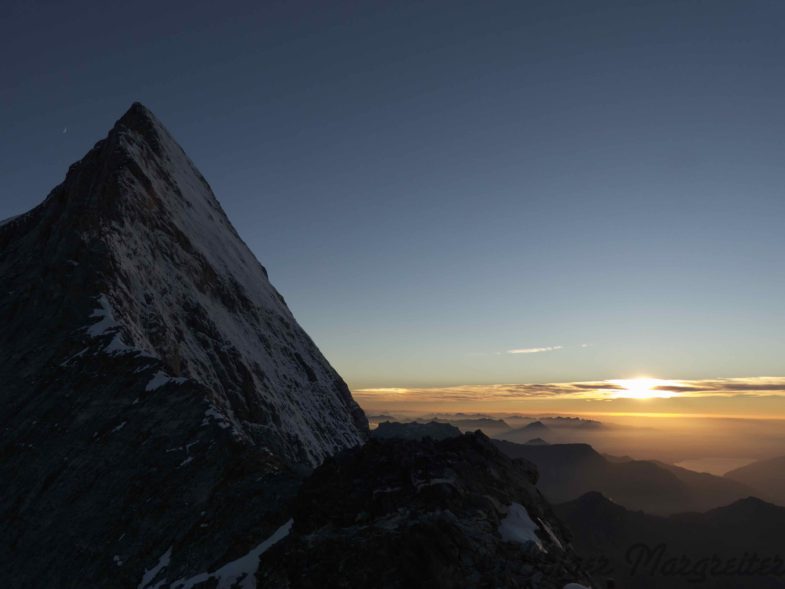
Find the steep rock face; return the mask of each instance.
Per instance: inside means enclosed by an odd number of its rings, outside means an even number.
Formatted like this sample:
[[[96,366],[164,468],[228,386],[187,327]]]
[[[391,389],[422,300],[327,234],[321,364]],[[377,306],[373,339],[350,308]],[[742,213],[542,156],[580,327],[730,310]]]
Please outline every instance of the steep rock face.
[[[13,371],[25,367],[29,348],[24,342],[43,333],[52,338],[54,324],[33,326],[29,312],[38,312],[53,298],[59,298],[59,308],[48,310],[51,320],[75,331],[84,328],[83,338],[72,332],[64,334],[60,346],[41,351],[26,372],[36,374],[49,363],[83,358],[83,351],[145,356],[162,363],[167,376],[188,378],[207,387],[215,410],[238,434],[291,460],[315,465],[335,450],[358,443],[367,429],[365,419],[345,385],[297,323],[258,262],[233,229],[204,179],[164,128],[144,107],[136,103],[111,131],[82,161],[72,166],[64,183],[55,189],[39,208],[2,226],[2,281],[10,288],[1,304],[10,313],[3,341],[13,355],[3,368]],[[31,281],[31,265],[48,267]],[[45,285],[54,269],[59,283]]]
[[[293,506],[293,524],[289,536],[264,554],[257,575],[263,587],[359,587],[408,588],[523,587],[560,589],[572,581],[590,585],[569,543],[568,534],[534,485],[537,471],[529,462],[510,459],[499,452],[485,435],[480,432],[443,440],[371,440],[363,447],[346,451],[327,461],[305,482]]]
[[[96,587],[113,577],[112,587],[134,586],[168,548],[168,572],[185,573],[232,557],[278,526],[301,473],[337,451],[361,443],[367,436],[367,421],[343,382],[295,320],[258,262],[233,229],[204,179],[165,129],[146,108],[136,103],[36,209],[0,224],[0,476],[6,483],[0,501],[0,566],[14,587]]]

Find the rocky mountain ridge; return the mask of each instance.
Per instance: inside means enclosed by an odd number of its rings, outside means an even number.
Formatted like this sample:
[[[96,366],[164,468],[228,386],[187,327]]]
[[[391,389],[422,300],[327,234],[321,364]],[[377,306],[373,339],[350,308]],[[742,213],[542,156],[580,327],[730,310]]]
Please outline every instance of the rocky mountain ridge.
[[[6,586],[62,587],[133,586],[168,552],[168,573],[184,575],[242,554],[278,528],[303,474],[335,452],[364,442],[368,423],[343,382],[297,323],[259,264],[232,227],[204,179],[159,121],[143,106],[135,103],[38,207],[0,225],[0,430],[0,478],[6,482],[0,502],[0,563]]]
[[[418,587],[444,588],[527,587],[534,589],[560,589],[574,582],[578,588],[592,583],[571,545],[570,535],[535,486],[538,471],[531,463],[502,455],[485,435],[478,431],[440,440],[373,439],[361,447],[348,450],[326,461],[304,484],[293,506],[293,526],[289,535],[263,555],[258,574],[260,587],[375,587],[387,589]]]

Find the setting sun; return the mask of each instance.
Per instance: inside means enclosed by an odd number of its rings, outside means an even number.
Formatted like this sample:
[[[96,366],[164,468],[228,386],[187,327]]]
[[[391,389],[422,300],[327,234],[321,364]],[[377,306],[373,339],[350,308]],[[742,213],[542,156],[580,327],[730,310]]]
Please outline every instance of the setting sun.
[[[662,389],[670,382],[664,380],[646,377],[640,377],[632,379],[621,379],[609,381],[621,388],[614,393],[613,398],[649,399],[654,398],[671,398],[676,394],[671,391]]]

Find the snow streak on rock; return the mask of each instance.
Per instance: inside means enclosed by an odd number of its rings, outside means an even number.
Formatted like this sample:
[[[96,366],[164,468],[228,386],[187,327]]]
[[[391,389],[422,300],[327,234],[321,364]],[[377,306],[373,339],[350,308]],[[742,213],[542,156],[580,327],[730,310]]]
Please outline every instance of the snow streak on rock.
[[[0,495],[0,522],[7,533],[0,535],[0,568],[5,587],[85,586],[155,587],[162,577],[189,579],[195,572],[218,569],[230,546],[240,554],[253,549],[254,534],[278,524],[303,475],[333,453],[360,444],[368,434],[367,420],[346,386],[301,327],[269,281],[266,272],[235,231],[203,177],[165,129],[146,108],[136,103],[33,210],[0,223],[0,481],[8,481]]]
[[[499,532],[503,540],[524,544],[532,542],[541,550],[545,550],[535,531],[540,528],[530,517],[525,507],[518,503],[514,502],[509,506],[507,515],[502,521],[499,527]]]
[[[171,585],[171,589],[189,589],[211,580],[216,581],[215,589],[256,589],[256,573],[258,569],[260,557],[272,546],[287,536],[294,522],[290,519],[271,536],[240,558],[230,562],[213,572],[203,573],[194,576],[188,579],[174,581]]]
[[[121,156],[111,202],[101,222],[85,230],[83,240],[105,243],[115,270],[86,324],[87,334],[102,341],[104,354],[132,353],[163,361],[167,373],[157,374],[148,386],[148,391],[185,377],[203,385],[210,392],[208,401],[239,436],[294,461],[315,465],[339,449],[361,443],[368,424],[347,388],[291,314],[283,300],[267,279],[267,273],[236,233],[203,177],[161,124],[142,105],[135,105],[118,123],[110,136]]]

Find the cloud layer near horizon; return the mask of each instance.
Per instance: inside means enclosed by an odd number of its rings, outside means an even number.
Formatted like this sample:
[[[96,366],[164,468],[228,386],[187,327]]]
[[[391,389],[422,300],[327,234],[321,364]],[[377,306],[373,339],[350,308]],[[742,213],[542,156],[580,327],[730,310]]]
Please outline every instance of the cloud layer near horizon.
[[[381,401],[385,399],[398,402],[408,399],[414,402],[515,401],[540,400],[566,400],[609,401],[617,399],[627,388],[617,380],[560,383],[467,385],[443,387],[386,388],[370,388],[354,390],[353,394],[362,405],[364,401]],[[669,393],[672,398],[678,398],[785,397],[785,377],[747,377],[691,380],[657,380],[651,388],[652,391]]]

